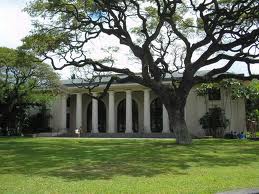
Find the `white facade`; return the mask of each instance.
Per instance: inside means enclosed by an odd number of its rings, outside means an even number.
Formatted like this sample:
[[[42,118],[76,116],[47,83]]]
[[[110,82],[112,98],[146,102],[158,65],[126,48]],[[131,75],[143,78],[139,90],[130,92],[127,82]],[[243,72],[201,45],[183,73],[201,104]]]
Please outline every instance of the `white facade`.
[[[163,105],[154,112],[152,107],[156,107],[154,101],[157,97],[151,90],[140,85],[132,83],[126,84],[114,84],[111,86],[107,95],[103,98],[101,103],[87,95],[87,90],[73,86],[67,86],[67,94],[57,97],[56,101],[53,103],[51,113],[52,114],[51,127],[57,130],[69,130],[73,131],[77,128],[81,128],[84,133],[98,133],[102,132],[109,133],[116,133],[120,132],[125,133],[150,133],[155,132],[162,133],[170,133],[168,116],[167,111]],[[231,95],[228,91],[221,89],[221,100],[209,100],[207,96],[203,97],[197,95],[194,87],[188,97],[185,109],[185,118],[188,128],[192,135],[199,136],[204,135],[204,131],[199,123],[199,119],[211,108],[217,106],[225,110],[226,116],[230,121],[230,124],[225,131],[234,131],[239,132],[246,129],[245,107],[245,103],[244,99],[232,100]],[[95,89],[93,95],[98,96],[103,90],[104,85]],[[154,131],[154,125],[158,130]]]

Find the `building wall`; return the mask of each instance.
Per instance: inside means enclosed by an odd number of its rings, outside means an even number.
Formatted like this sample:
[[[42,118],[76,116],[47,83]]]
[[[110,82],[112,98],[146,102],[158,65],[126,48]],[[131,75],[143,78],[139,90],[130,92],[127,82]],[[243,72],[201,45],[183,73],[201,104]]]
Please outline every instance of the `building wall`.
[[[185,108],[185,118],[187,126],[191,133],[191,134],[195,135],[200,136],[204,135],[204,131],[199,123],[199,120],[206,112],[205,97],[199,96],[198,97],[194,89],[192,89],[189,94],[187,100]]]
[[[221,100],[209,100],[207,96],[197,96],[195,89],[194,87],[190,92],[189,96],[188,96],[186,105],[185,110],[187,127],[189,128],[191,133],[194,135],[200,136],[204,135],[204,131],[199,123],[199,119],[207,112],[208,112],[210,108],[219,107],[225,110],[225,115],[227,119],[229,119],[230,123],[226,130],[228,132],[233,131],[240,132],[246,130],[246,119],[245,100],[241,99],[233,100],[231,97],[231,93],[226,90],[221,89]]]
[[[200,125],[199,120],[209,109],[215,107],[215,106],[220,107],[225,110],[226,116],[230,121],[230,125],[225,129],[228,131],[234,131],[238,132],[242,131],[246,129],[245,106],[245,100],[243,99],[232,100],[229,92],[225,90],[221,89],[221,100],[212,101],[208,100],[208,96],[197,96],[195,89],[194,87],[190,92],[186,102],[185,113],[185,117],[187,126],[192,134],[198,136],[204,135],[204,131]],[[62,100],[59,96],[52,106],[52,116],[51,127],[56,129],[64,127],[64,125],[60,124],[63,120],[61,112]],[[143,119],[144,111],[143,113],[144,101],[144,91],[132,91],[132,99],[137,103],[138,109],[138,121],[139,131],[143,131]],[[90,104],[92,100],[87,94],[83,94],[82,99],[82,129],[85,130],[87,129],[87,109]],[[70,94],[71,98],[70,108],[66,110],[70,113],[70,126],[71,130],[75,130],[76,110],[76,94]],[[115,99],[115,131],[117,131],[117,109],[120,102],[126,98],[125,91],[119,91],[114,93]],[[109,117],[108,113],[109,109],[109,98],[107,94],[103,99],[106,109],[106,128],[108,128]],[[157,97],[151,90],[150,95],[150,103]]]
[[[60,130],[65,128],[66,126],[64,122],[64,113],[66,110],[64,108],[64,96],[57,96],[55,100],[51,105],[51,111],[50,111],[52,118],[51,116],[50,123],[50,127],[54,129],[55,130]]]

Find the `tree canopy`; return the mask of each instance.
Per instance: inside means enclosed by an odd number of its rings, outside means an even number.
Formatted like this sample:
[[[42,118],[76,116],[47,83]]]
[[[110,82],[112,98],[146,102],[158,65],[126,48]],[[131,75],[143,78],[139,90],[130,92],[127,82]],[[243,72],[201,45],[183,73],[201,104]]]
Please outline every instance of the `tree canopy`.
[[[51,101],[60,89],[60,85],[59,76],[54,72],[50,66],[42,62],[30,53],[27,53],[18,49],[18,50],[2,47],[0,47],[0,99],[1,113],[0,124],[4,117],[9,123],[14,112],[17,111],[17,105],[21,110],[30,105],[36,105],[45,104]]]
[[[259,4],[258,0],[177,0],[83,0],[50,0],[46,1],[40,0],[33,0],[25,10],[34,18],[34,29],[31,35],[24,39],[24,48],[33,50],[37,54],[51,61],[54,69],[62,69],[68,66],[91,67],[96,72],[112,72],[125,74],[127,76],[122,78],[113,76],[107,86],[114,81],[121,82],[131,81],[149,87],[159,96],[169,113],[170,125],[176,136],[178,143],[191,143],[190,137],[184,121],[184,108],[189,91],[195,84],[221,80],[225,78],[235,78],[245,80],[259,77],[252,72],[251,65],[258,64],[259,60],[258,40],[259,34]],[[102,41],[109,42],[107,36],[113,36],[123,45],[128,48],[137,62],[137,66],[141,70],[141,74],[136,74],[133,68],[129,68],[116,64],[108,58],[96,59],[90,55],[90,43],[103,36],[107,38]],[[231,73],[225,73],[237,62],[246,64],[249,76],[239,75]],[[198,71],[207,66],[211,66],[210,70],[204,74],[199,74]],[[171,77],[171,85],[162,82],[165,76]],[[60,60],[61,67],[55,63],[54,56]],[[176,76],[176,72],[183,74],[181,80]],[[115,45],[110,41],[111,46]]]

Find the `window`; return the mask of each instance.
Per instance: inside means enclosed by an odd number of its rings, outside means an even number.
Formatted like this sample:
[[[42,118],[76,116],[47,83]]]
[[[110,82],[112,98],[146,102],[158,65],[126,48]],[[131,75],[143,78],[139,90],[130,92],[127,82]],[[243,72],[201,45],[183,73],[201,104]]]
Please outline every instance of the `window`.
[[[162,132],[163,128],[163,111],[161,99],[157,98],[153,100],[150,105],[150,112],[151,128],[151,132],[155,133],[159,133]]]
[[[124,99],[118,104],[117,113],[117,124],[118,132],[120,132],[124,133],[126,129],[126,99]],[[138,107],[136,102],[134,101],[136,100],[132,100],[132,128],[133,132],[138,132]]]
[[[101,133],[105,133],[106,131],[106,107],[103,101],[99,100],[98,103],[98,131]],[[92,102],[90,102],[87,109],[87,132],[91,132],[92,130]]]
[[[221,100],[221,96],[220,89],[214,88],[208,90],[208,94],[209,100]]]
[[[69,108],[70,107],[70,103],[71,99],[69,96],[67,99],[67,107]]]
[[[66,128],[69,129],[70,127],[70,114],[68,112],[66,115]]]

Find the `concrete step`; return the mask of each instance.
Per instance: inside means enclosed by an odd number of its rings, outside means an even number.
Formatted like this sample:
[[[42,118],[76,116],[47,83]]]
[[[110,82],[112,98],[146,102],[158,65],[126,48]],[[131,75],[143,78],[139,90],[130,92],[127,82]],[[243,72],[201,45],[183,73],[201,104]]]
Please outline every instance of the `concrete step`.
[[[172,133],[150,133],[146,134],[142,133],[87,133],[85,134],[81,134],[80,137],[91,138],[175,138],[174,134]],[[59,135],[59,137],[78,137],[78,135],[74,134],[61,134],[63,135]]]

